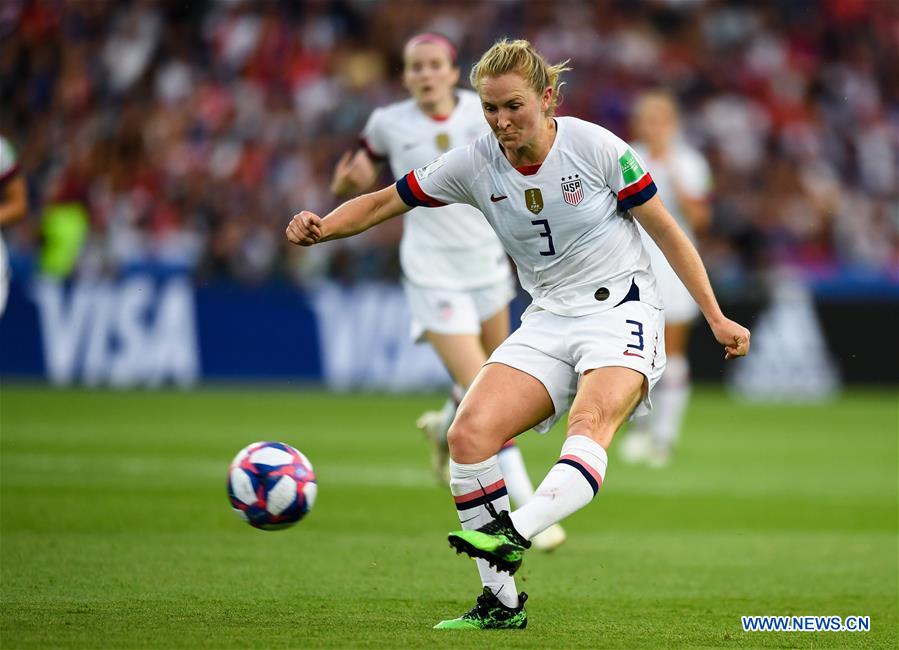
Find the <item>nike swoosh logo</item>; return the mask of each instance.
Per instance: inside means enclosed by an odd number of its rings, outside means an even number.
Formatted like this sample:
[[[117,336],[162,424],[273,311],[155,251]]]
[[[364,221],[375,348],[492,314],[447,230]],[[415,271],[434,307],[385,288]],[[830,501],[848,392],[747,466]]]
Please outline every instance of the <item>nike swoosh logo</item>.
[[[634,352],[628,351],[630,350],[626,350],[622,353],[626,356],[633,356],[641,358],[641,359],[644,358],[643,355],[638,354]]]
[[[473,517],[469,518],[465,520],[461,520],[460,523],[460,524],[464,524],[469,522],[473,520],[478,518],[481,515],[476,515]]]
[[[493,202],[498,202],[507,198],[508,197],[504,195],[502,196],[496,196],[492,194],[491,193],[490,200]]]

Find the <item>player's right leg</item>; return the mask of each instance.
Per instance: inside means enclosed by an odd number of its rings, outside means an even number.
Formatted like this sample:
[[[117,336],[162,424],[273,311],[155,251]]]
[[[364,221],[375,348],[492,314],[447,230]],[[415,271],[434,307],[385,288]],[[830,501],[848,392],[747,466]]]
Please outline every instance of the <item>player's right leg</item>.
[[[506,442],[498,454],[498,459],[503,476],[505,480],[511,501],[514,507],[519,507],[529,501],[534,496],[534,488],[529,475],[520,449],[515,439]],[[481,322],[481,332],[480,336],[482,347],[488,357],[508,337],[510,329],[510,318],[508,306],[493,314],[487,297],[487,304],[482,309],[480,304],[478,310],[491,315]],[[561,525],[555,524],[538,534],[531,540],[535,550],[546,552],[554,551],[566,541],[567,535]]]
[[[451,546],[476,558],[483,585],[496,597],[475,624],[480,628],[509,627],[498,621],[514,619],[516,627],[525,627],[526,614],[511,616],[509,612],[523,612],[522,603],[511,574],[496,570],[493,566],[520,563],[522,551],[530,545],[528,541],[517,536],[508,523],[509,499],[496,454],[506,441],[552,416],[554,412],[553,402],[543,384],[531,375],[499,363],[491,363],[484,367],[465,396],[449,432],[448,438],[451,456],[451,489],[463,529],[450,535]],[[471,617],[479,611],[477,604],[472,611],[459,618],[441,622],[438,628],[471,627]],[[479,547],[479,542],[486,542],[486,547]]]
[[[506,293],[498,286],[470,293],[471,308],[479,314],[489,314],[479,325],[480,333],[477,338],[468,334],[451,334],[428,331],[424,334],[441,359],[456,383],[454,392],[460,387],[463,392],[472,383],[489,356],[508,336],[510,319]],[[445,484],[444,475],[448,472],[446,435],[462,396],[451,395],[441,411],[431,411],[422,415],[417,423],[432,442],[432,464],[437,475]],[[533,497],[534,490],[521,453],[514,441],[510,439],[498,453],[498,460],[511,500],[517,508]],[[560,525],[554,525],[536,536],[532,541],[536,550],[547,552],[555,550],[567,540],[566,533]],[[465,300],[454,303],[455,321],[444,326],[464,329]],[[425,294],[419,289],[419,297]],[[496,305],[503,306],[496,311]]]

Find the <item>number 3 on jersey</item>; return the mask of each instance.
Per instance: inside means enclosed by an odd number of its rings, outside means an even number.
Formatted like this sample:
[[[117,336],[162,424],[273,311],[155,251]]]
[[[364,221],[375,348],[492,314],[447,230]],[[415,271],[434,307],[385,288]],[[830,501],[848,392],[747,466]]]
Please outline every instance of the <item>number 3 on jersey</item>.
[[[548,220],[546,219],[531,220],[531,225],[543,226],[543,231],[539,233],[539,237],[548,239],[548,250],[539,252],[541,256],[546,256],[555,255],[555,251],[551,232]]]

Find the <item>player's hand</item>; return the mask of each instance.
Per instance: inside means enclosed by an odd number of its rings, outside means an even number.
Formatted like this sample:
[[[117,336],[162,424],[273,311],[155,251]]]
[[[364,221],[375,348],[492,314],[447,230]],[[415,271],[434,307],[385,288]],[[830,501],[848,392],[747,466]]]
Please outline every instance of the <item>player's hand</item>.
[[[310,246],[316,244],[322,238],[322,218],[312,212],[306,211],[302,211],[294,216],[286,228],[286,236],[291,243],[303,246]]]
[[[726,318],[724,318],[719,322],[710,325],[717,341],[724,346],[726,360],[746,355],[749,351],[751,334],[748,329],[736,322]]]

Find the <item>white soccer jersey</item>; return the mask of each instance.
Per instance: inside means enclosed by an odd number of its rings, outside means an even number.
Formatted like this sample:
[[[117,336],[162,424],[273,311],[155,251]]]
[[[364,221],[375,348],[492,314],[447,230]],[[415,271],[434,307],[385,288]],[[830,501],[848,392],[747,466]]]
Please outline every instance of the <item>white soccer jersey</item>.
[[[516,169],[505,157],[493,133],[483,136],[469,146],[448,152],[428,165],[410,172],[396,184],[400,195],[408,205],[433,207],[461,201],[481,209],[517,266],[520,282],[533,299],[530,309],[543,309],[564,316],[577,316],[604,311],[629,300],[638,300],[661,308],[647,254],[642,245],[637,225],[628,210],[649,200],[656,192],[655,184],[636,153],[624,141],[600,126],[571,117],[558,117],[556,138],[540,168]]]
[[[468,205],[453,205],[440,209],[438,214],[422,209],[411,210],[405,217],[403,236],[400,247],[401,264],[406,278],[416,284],[429,287],[461,290],[486,286],[509,278],[511,271],[506,256],[498,239],[480,212]],[[395,178],[400,178],[410,169],[424,165],[452,148],[467,145],[489,130],[483,115],[478,96],[470,91],[456,90],[457,104],[453,112],[445,119],[439,121],[423,113],[411,99],[377,109],[371,115],[362,133],[362,144],[372,158],[379,161],[388,160]]]
[[[678,193],[695,200],[706,200],[711,192],[712,184],[710,169],[702,154],[684,143],[678,143],[665,159],[658,159],[651,156],[646,148],[638,143],[633,147],[643,158],[657,185],[660,198],[690,238],[694,239],[692,227],[685,215],[678,199]],[[697,305],[661,251],[641,226],[640,231],[653,268],[669,322],[673,323],[690,322],[700,312]]]

